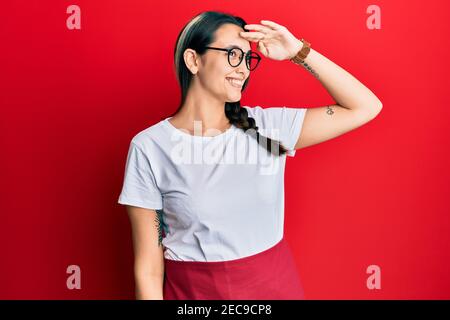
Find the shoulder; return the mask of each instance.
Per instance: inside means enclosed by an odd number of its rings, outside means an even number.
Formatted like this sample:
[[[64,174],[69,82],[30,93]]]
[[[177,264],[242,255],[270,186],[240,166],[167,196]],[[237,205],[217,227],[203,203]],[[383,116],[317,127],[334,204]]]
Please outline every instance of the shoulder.
[[[246,109],[248,113],[248,116],[253,117],[257,117],[263,119],[269,117],[276,117],[281,115],[289,109],[285,106],[273,107],[262,107],[258,105],[256,106],[241,106]]]
[[[249,117],[253,117],[257,120],[259,120],[266,124],[270,124],[271,123],[280,125],[284,122],[288,122],[293,119],[297,118],[301,118],[305,113],[307,109],[303,107],[290,107],[284,106],[266,107],[256,106],[252,107],[248,106],[241,106],[246,109]]]
[[[248,116],[252,117],[261,115],[264,111],[264,109],[260,106],[242,106],[242,108],[245,108],[247,110]]]
[[[151,146],[158,142],[164,135],[161,134],[163,129],[162,126],[163,119],[161,121],[141,130],[133,136],[131,140],[131,144],[143,150],[149,149]]]
[[[261,128],[269,128],[276,127],[280,126],[285,114],[287,109],[285,106],[279,107],[262,107],[258,105],[256,106],[242,106],[248,111],[248,116],[254,118],[257,124]]]

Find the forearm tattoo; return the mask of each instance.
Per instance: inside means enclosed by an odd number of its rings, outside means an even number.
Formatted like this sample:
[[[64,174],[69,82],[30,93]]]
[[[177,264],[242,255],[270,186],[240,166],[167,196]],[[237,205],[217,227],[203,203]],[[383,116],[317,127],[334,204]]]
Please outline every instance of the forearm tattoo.
[[[319,77],[318,73],[314,72],[316,71],[314,70],[304,61],[300,63],[302,64],[301,65],[314,76],[318,79]]]
[[[334,113],[333,109],[329,106],[327,106],[327,111],[326,109],[327,114],[331,115],[330,116]]]

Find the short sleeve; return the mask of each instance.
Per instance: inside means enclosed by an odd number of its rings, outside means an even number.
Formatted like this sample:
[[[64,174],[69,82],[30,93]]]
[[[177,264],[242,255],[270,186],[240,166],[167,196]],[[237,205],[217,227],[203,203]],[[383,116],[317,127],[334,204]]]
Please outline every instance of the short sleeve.
[[[118,200],[118,204],[131,205],[144,208],[158,210],[162,209],[162,196],[155,179],[148,156],[141,150],[141,148],[132,141],[130,144],[126,162],[124,178],[122,190]]]
[[[284,106],[282,107],[271,107],[263,108],[259,106],[253,107],[246,107],[249,115],[255,118],[256,124],[259,128],[264,128],[264,131],[268,137],[279,140],[288,150],[287,155],[292,157],[296,154],[295,146],[300,135],[307,108],[293,108]]]

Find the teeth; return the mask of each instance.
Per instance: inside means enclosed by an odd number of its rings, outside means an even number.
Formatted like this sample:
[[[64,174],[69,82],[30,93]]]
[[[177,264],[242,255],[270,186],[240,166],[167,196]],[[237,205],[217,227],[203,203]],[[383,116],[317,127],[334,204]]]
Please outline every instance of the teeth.
[[[237,87],[242,87],[243,82],[244,81],[235,79],[229,78],[226,79],[234,86]]]

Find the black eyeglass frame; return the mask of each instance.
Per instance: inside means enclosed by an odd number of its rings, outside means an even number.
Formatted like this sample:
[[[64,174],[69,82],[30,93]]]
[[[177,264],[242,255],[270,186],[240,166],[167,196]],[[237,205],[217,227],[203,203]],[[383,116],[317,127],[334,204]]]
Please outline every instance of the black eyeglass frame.
[[[220,50],[223,51],[228,52],[227,58],[230,65],[230,66],[235,67],[239,66],[242,62],[243,61],[245,55],[246,62],[246,66],[249,71],[251,71],[255,70],[257,66],[258,66],[261,59],[261,57],[257,52],[250,50],[246,53],[240,48],[239,47],[227,48],[223,48],[213,47],[207,46],[206,49]],[[238,64],[235,66],[232,65],[230,59],[230,52],[236,49],[242,52],[241,57],[241,58]],[[257,56],[252,56],[252,57],[257,59],[257,63],[253,69],[250,69],[248,62],[249,62],[249,58],[251,54],[255,54]]]

